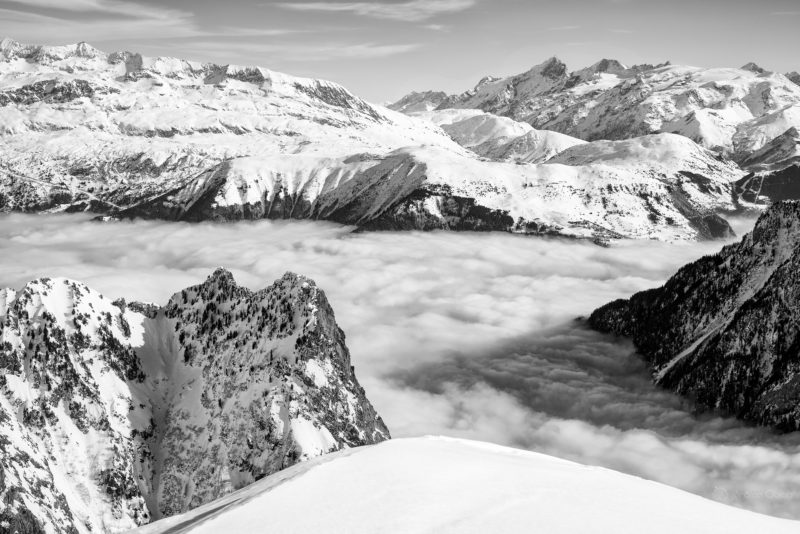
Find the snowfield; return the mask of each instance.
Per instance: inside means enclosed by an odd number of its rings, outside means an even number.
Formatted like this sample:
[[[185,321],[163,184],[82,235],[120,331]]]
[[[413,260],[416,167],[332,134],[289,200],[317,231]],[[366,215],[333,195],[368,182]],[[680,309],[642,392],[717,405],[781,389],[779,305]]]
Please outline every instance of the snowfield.
[[[512,533],[582,534],[709,534],[798,533],[800,522],[770,517],[723,505],[673,488],[606,469],[587,466],[536,453],[480,442],[438,437],[395,439],[373,446],[351,449],[321,457],[276,473],[237,492],[184,514],[162,520],[133,531],[139,534],[162,534],[273,533],[290,534],[467,533],[484,534],[488,532]]]

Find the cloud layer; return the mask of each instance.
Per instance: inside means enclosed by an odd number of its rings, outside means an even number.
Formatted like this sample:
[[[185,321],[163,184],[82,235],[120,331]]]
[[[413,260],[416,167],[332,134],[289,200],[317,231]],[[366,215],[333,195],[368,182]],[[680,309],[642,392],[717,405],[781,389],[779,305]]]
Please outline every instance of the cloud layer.
[[[800,495],[800,436],[778,436],[717,414],[695,414],[692,407],[670,393],[653,388],[646,370],[628,343],[590,332],[575,318],[606,302],[661,283],[681,265],[720,247],[713,243],[674,245],[646,242],[622,243],[608,249],[584,243],[496,234],[412,233],[351,234],[346,227],[310,222],[262,222],[233,224],[93,223],[84,216],[9,216],[0,217],[0,286],[18,287],[39,276],[68,276],[85,282],[106,294],[164,303],[172,293],[205,278],[217,265],[230,268],[239,282],[252,288],[264,287],[288,269],[311,276],[326,291],[347,338],[359,378],[395,436],[445,434],[513,445],[612,468],[674,485],[721,501],[782,516],[800,517],[795,505]]]

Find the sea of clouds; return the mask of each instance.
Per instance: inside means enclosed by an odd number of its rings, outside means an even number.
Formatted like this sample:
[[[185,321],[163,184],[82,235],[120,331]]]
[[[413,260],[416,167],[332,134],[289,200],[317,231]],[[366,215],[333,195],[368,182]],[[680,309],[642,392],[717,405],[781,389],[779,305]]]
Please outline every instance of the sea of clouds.
[[[324,223],[263,221],[231,224],[191,224],[152,222],[94,222],[84,215],[0,215],[0,286],[19,288],[33,278],[64,276],[82,281],[109,296],[164,303],[174,292],[203,280],[218,265],[232,270],[238,282],[254,289],[266,286],[288,269],[312,277],[326,292],[347,338],[358,377],[395,437],[440,433],[526,448],[649,478],[725,502],[780,516],[800,518],[800,435],[777,435],[718,414],[696,412],[689,403],[652,385],[648,372],[628,342],[591,332],[579,318],[606,302],[662,283],[681,265],[719,249],[720,243],[665,244],[658,242],[624,242],[605,248],[579,241],[522,237],[498,233],[351,233],[349,228]],[[737,221],[737,230],[745,230],[753,221]]]

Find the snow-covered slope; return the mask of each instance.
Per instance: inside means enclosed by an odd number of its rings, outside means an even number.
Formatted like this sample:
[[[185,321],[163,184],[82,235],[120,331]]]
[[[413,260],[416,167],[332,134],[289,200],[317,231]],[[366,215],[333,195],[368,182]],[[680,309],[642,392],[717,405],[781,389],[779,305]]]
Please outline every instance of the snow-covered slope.
[[[800,359],[797,354],[800,337],[800,202],[781,202],[772,206],[760,217],[753,230],[738,243],[683,267],[662,287],[635,294],[629,299],[612,302],[592,313],[589,322],[596,329],[630,337],[643,357],[652,365],[655,379],[659,384],[689,396],[702,405],[729,411],[738,416],[785,431],[800,431]]]
[[[560,152],[583,141],[560,133],[543,130],[536,130],[528,124],[504,117],[470,109],[448,109],[444,110],[412,113],[413,116],[428,120],[438,125],[458,143],[481,156],[500,161],[508,161],[530,163],[543,163]]]
[[[328,452],[387,439],[389,434],[355,377],[343,336],[322,291],[306,278],[289,273],[269,287],[255,293],[236,285],[229,272],[219,269],[203,283],[175,294],[166,307],[111,301],[82,284],[66,279],[40,279],[19,290],[0,290],[0,444],[0,529],[23,532],[120,532],[156,518],[189,510],[288,466]]]
[[[781,134],[775,137],[770,141],[741,161],[741,165],[746,169],[757,172],[772,171],[776,171],[793,164],[800,163],[800,133],[796,127],[791,127]]]
[[[711,231],[705,221],[731,194],[722,190],[720,198],[674,192],[681,172],[692,166],[693,150],[676,153],[670,169],[657,162],[648,166],[649,153],[635,154],[636,164],[601,162],[575,166],[509,164],[542,161],[579,141],[556,133],[533,130],[529,125],[490,115],[460,111],[461,119],[444,125],[449,134],[431,122],[369,104],[334,83],[290,76],[260,68],[199,64],[172,58],[147,58],[129,52],[105,54],[84,43],[62,47],[27,46],[5,39],[0,47],[0,211],[89,210],[108,215],[192,220],[258,218],[323,218],[368,229],[424,229],[495,230],[559,234],[600,239],[620,237],[671,239],[694,239],[727,235],[727,224],[715,220]],[[741,176],[706,153],[708,174],[699,178],[716,183],[736,181]]]
[[[554,57],[522,74],[501,78],[485,77],[473,90],[441,100],[437,108],[474,108],[526,122],[539,129],[552,130],[585,140],[621,139],[662,132],[672,132],[684,135],[704,146],[740,160],[792,126],[799,126],[797,114],[800,104],[800,86],[782,74],[769,72],[747,65],[743,68],[702,68],[665,64],[627,67],[614,60],[603,60],[590,67],[570,73],[565,64]],[[405,110],[406,106],[390,105],[393,109]]]
[[[195,63],[173,58],[149,58],[127,52],[106,54],[84,43],[62,47],[22,45],[6,39],[0,43],[0,134],[2,138],[2,162],[0,166],[0,202],[5,209],[37,210],[67,205],[76,210],[87,206],[99,211],[112,211],[117,206],[126,207],[185,183],[217,164],[239,157],[257,155],[262,157],[289,154],[341,157],[362,153],[381,154],[404,146],[433,145],[460,152],[461,148],[436,126],[363,101],[335,83],[295,77],[260,68]]]
[[[626,160],[579,166],[556,164],[524,165],[486,161],[430,147],[399,150],[383,158],[312,158],[300,155],[266,159],[243,158],[223,164],[182,188],[126,211],[122,215],[198,220],[221,216],[228,219],[274,216],[328,219],[369,229],[434,229],[497,230],[564,235],[602,240],[625,237],[676,240],[723,237],[731,234],[728,224],[714,213],[719,209],[733,209],[729,179],[741,176],[710,156],[700,162],[705,164],[703,176],[691,174],[697,163],[689,159],[669,170],[643,161],[633,166]]]
[[[326,456],[268,477],[246,489],[184,515],[160,521],[136,531],[141,534],[192,533],[257,533],[307,534],[324,532],[329,534],[426,533],[522,533],[573,534],[577,533],[620,534],[709,534],[796,533],[800,527],[797,522],[770,517],[716,503],[667,486],[601,468],[587,466],[536,453],[472,441],[429,437],[396,440]]]

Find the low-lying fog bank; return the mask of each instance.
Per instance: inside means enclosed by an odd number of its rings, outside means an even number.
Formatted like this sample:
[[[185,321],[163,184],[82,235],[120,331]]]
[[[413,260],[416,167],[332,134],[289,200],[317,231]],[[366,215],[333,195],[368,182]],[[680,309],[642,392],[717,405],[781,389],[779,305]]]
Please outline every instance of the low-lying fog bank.
[[[312,277],[326,291],[347,338],[360,381],[395,436],[443,434],[523,447],[592,464],[601,465],[671,484],[717,500],[776,515],[800,518],[800,435],[778,436],[714,414],[694,415],[691,407],[670,393],[655,389],[629,344],[589,331],[574,319],[609,301],[661,283],[682,264],[719,249],[722,243],[667,244],[656,242],[623,242],[606,249],[584,242],[531,238],[495,233],[349,233],[348,228],[313,222],[260,222],[217,225],[146,222],[94,223],[84,215],[0,216],[0,285],[18,287],[39,276],[66,276],[80,280],[110,296],[164,303],[174,291],[202,280],[217,266],[229,267],[239,282],[252,288],[264,287],[289,269]],[[736,221],[737,232],[744,232],[753,221]]]

